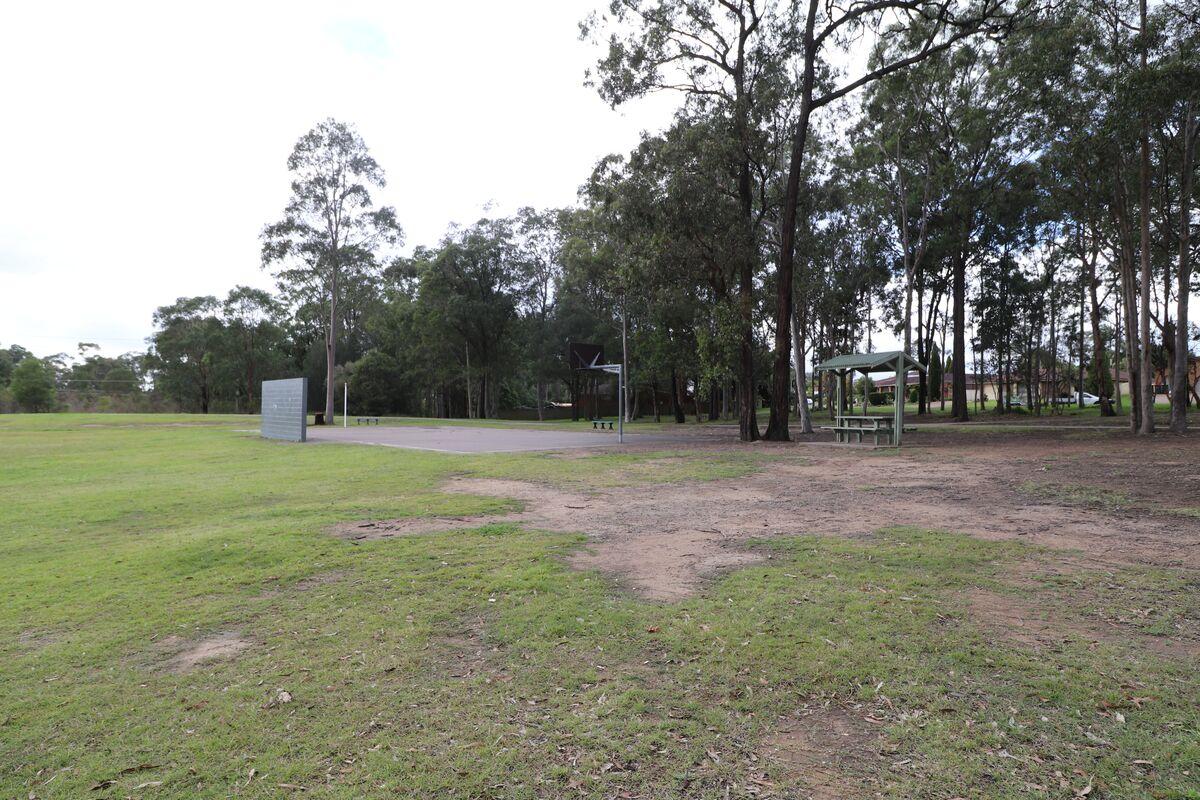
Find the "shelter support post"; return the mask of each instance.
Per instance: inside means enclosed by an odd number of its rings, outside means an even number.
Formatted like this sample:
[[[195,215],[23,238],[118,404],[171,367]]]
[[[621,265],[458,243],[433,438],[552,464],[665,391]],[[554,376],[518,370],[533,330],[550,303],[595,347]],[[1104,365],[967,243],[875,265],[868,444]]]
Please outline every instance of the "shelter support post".
[[[892,444],[896,447],[900,446],[903,431],[904,413],[904,403],[906,399],[907,375],[907,367],[904,356],[902,355],[896,358],[896,376],[894,388],[894,412]]]

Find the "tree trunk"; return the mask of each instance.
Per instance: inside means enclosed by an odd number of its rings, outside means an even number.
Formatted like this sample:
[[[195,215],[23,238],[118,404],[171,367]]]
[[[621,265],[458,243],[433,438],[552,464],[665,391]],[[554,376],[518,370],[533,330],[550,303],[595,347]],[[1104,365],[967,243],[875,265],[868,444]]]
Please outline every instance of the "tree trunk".
[[[1086,287],[1080,283],[1080,305],[1079,336],[1077,352],[1078,364],[1078,384],[1077,388],[1078,408],[1081,410],[1085,408],[1084,393],[1084,368],[1085,326]]]
[[[329,325],[326,338],[326,353],[325,414],[324,421],[326,425],[332,425],[334,412],[334,376],[336,360],[337,312],[338,272],[336,263],[333,267],[331,286]]]
[[[1191,100],[1185,104],[1183,123],[1179,129],[1183,147],[1180,178],[1181,195],[1179,247],[1177,278],[1177,306],[1174,349],[1174,370],[1171,394],[1170,430],[1178,435],[1187,431],[1187,414],[1189,383],[1188,356],[1188,305],[1191,273],[1190,252],[1191,201],[1197,132],[1200,122],[1195,110],[1195,103]]]
[[[1093,340],[1092,344],[1093,356],[1092,374],[1096,376],[1097,393],[1100,397],[1100,416],[1105,417],[1113,417],[1116,413],[1113,408],[1110,395],[1109,374],[1107,365],[1106,352],[1101,327],[1101,310],[1098,297],[1099,281],[1096,274],[1096,266],[1098,255],[1098,247],[1094,244],[1091,258],[1087,261],[1088,271],[1088,284],[1090,292],[1090,323]]]
[[[965,422],[969,419],[966,388],[965,366],[965,310],[966,256],[965,252],[967,232],[963,230],[962,239],[955,251],[953,267],[953,324],[954,328],[952,361],[954,368],[952,387],[952,415],[955,420]]]
[[[795,377],[797,400],[797,413],[801,434],[809,434],[813,432],[807,399],[806,390],[807,379],[806,372],[806,356],[804,343],[796,315],[793,315],[791,327],[792,347],[796,364]]]
[[[1150,313],[1152,273],[1150,251],[1150,151],[1148,122],[1143,112],[1141,125],[1140,150],[1139,201],[1140,211],[1140,349],[1140,379],[1142,406],[1142,413],[1139,433],[1145,435],[1155,432],[1154,403],[1155,397],[1151,354]],[[1140,14],[1142,38],[1140,60],[1142,73],[1146,74],[1147,66],[1148,29],[1147,24],[1147,0],[1140,0]]]
[[[686,422],[686,419],[680,392],[680,382],[677,376],[676,370],[672,367],[671,378],[672,412],[676,424],[682,424]]]
[[[805,154],[815,79],[815,47],[813,35],[815,0],[810,5],[810,12],[805,31],[803,44],[804,64],[801,86],[800,107],[793,140],[781,222],[781,249],[776,275],[775,350],[773,368],[770,416],[765,438],[774,441],[786,441],[790,439],[788,427],[791,360],[790,322],[793,310],[793,280],[799,187]]]
[[[1132,230],[1129,217],[1128,192],[1122,161],[1117,159],[1118,179],[1114,202],[1114,208],[1117,218],[1120,247],[1119,260],[1121,284],[1121,298],[1125,308],[1125,353],[1126,367],[1129,374],[1130,424],[1131,430],[1136,433],[1140,430],[1142,405],[1140,374],[1141,361],[1138,334],[1138,311],[1137,278],[1134,272]]]
[[[1113,380],[1115,403],[1115,411],[1123,414],[1123,400],[1120,386],[1121,340],[1122,329],[1121,318],[1121,303],[1117,301],[1114,305],[1115,320],[1113,345],[1114,349],[1113,368]]]
[[[926,338],[924,334],[924,292],[923,287],[918,287],[917,294],[917,342],[918,360],[927,367],[926,371],[919,371],[918,380],[918,416],[925,415],[927,411],[928,387],[928,371],[931,367],[928,361]]]

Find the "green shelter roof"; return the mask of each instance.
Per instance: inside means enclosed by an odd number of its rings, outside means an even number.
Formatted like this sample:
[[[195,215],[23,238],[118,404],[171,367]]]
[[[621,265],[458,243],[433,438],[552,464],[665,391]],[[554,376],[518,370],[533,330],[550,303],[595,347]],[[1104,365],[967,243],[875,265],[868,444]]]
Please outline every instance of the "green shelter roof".
[[[887,351],[883,352],[846,354],[834,357],[815,366],[813,371],[834,371],[838,372],[855,371],[866,373],[888,371],[897,371],[897,359],[903,359],[902,373],[914,369],[925,373],[926,367],[902,351]]]

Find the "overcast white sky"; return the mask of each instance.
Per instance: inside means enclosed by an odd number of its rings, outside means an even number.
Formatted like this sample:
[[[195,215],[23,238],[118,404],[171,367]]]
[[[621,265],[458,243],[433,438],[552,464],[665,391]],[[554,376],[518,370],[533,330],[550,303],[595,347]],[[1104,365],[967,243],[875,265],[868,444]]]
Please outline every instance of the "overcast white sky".
[[[74,351],[78,341],[97,341],[108,355],[144,349],[154,309],[185,295],[224,294],[236,284],[273,285],[259,266],[259,231],[281,213],[289,191],[285,161],[296,139],[317,121],[329,115],[355,124],[389,177],[380,201],[396,206],[410,246],[436,243],[450,222],[472,223],[490,201],[501,214],[526,204],[541,207],[569,204],[599,156],[629,150],[642,130],[664,126],[678,98],[660,97],[614,112],[583,84],[584,71],[595,59],[595,50],[577,39],[577,24],[600,0],[460,0],[456,2],[8,3],[0,30],[0,98],[5,118],[0,134],[0,344],[20,343],[40,355]]]

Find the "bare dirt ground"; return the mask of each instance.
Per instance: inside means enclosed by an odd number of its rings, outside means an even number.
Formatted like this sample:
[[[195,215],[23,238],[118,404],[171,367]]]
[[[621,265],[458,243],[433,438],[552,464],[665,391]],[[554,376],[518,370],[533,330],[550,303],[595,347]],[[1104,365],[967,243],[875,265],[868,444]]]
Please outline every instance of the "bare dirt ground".
[[[959,532],[991,540],[1018,539],[1035,545],[1073,551],[1072,560],[1089,567],[1141,565],[1200,568],[1200,518],[1180,511],[1200,508],[1200,439],[1159,436],[1143,441],[1121,432],[1058,430],[1014,432],[942,431],[913,435],[913,445],[897,453],[799,443],[738,445],[701,435],[687,447],[709,452],[744,447],[796,459],[783,459],[746,478],[600,489],[582,494],[532,482],[460,478],[445,486],[450,491],[518,499],[524,511],[489,517],[409,518],[345,524],[334,532],[351,539],[370,539],[507,522],[548,530],[580,532],[589,535],[588,547],[571,559],[575,566],[605,571],[645,598],[670,601],[694,593],[715,572],[753,562],[761,556],[742,548],[748,539],[806,534],[861,537],[886,526],[905,526]]]
[[[172,635],[159,640],[156,647],[164,660],[160,664],[161,668],[174,673],[187,673],[209,662],[233,658],[252,645],[237,631],[224,631],[201,638],[188,640]]]
[[[767,758],[780,762],[789,772],[804,775],[809,800],[844,800],[849,797],[869,797],[873,782],[869,773],[876,772],[883,761],[880,749],[885,745],[878,728],[865,720],[865,710],[835,705],[802,709],[779,721],[777,732],[763,742]]]

